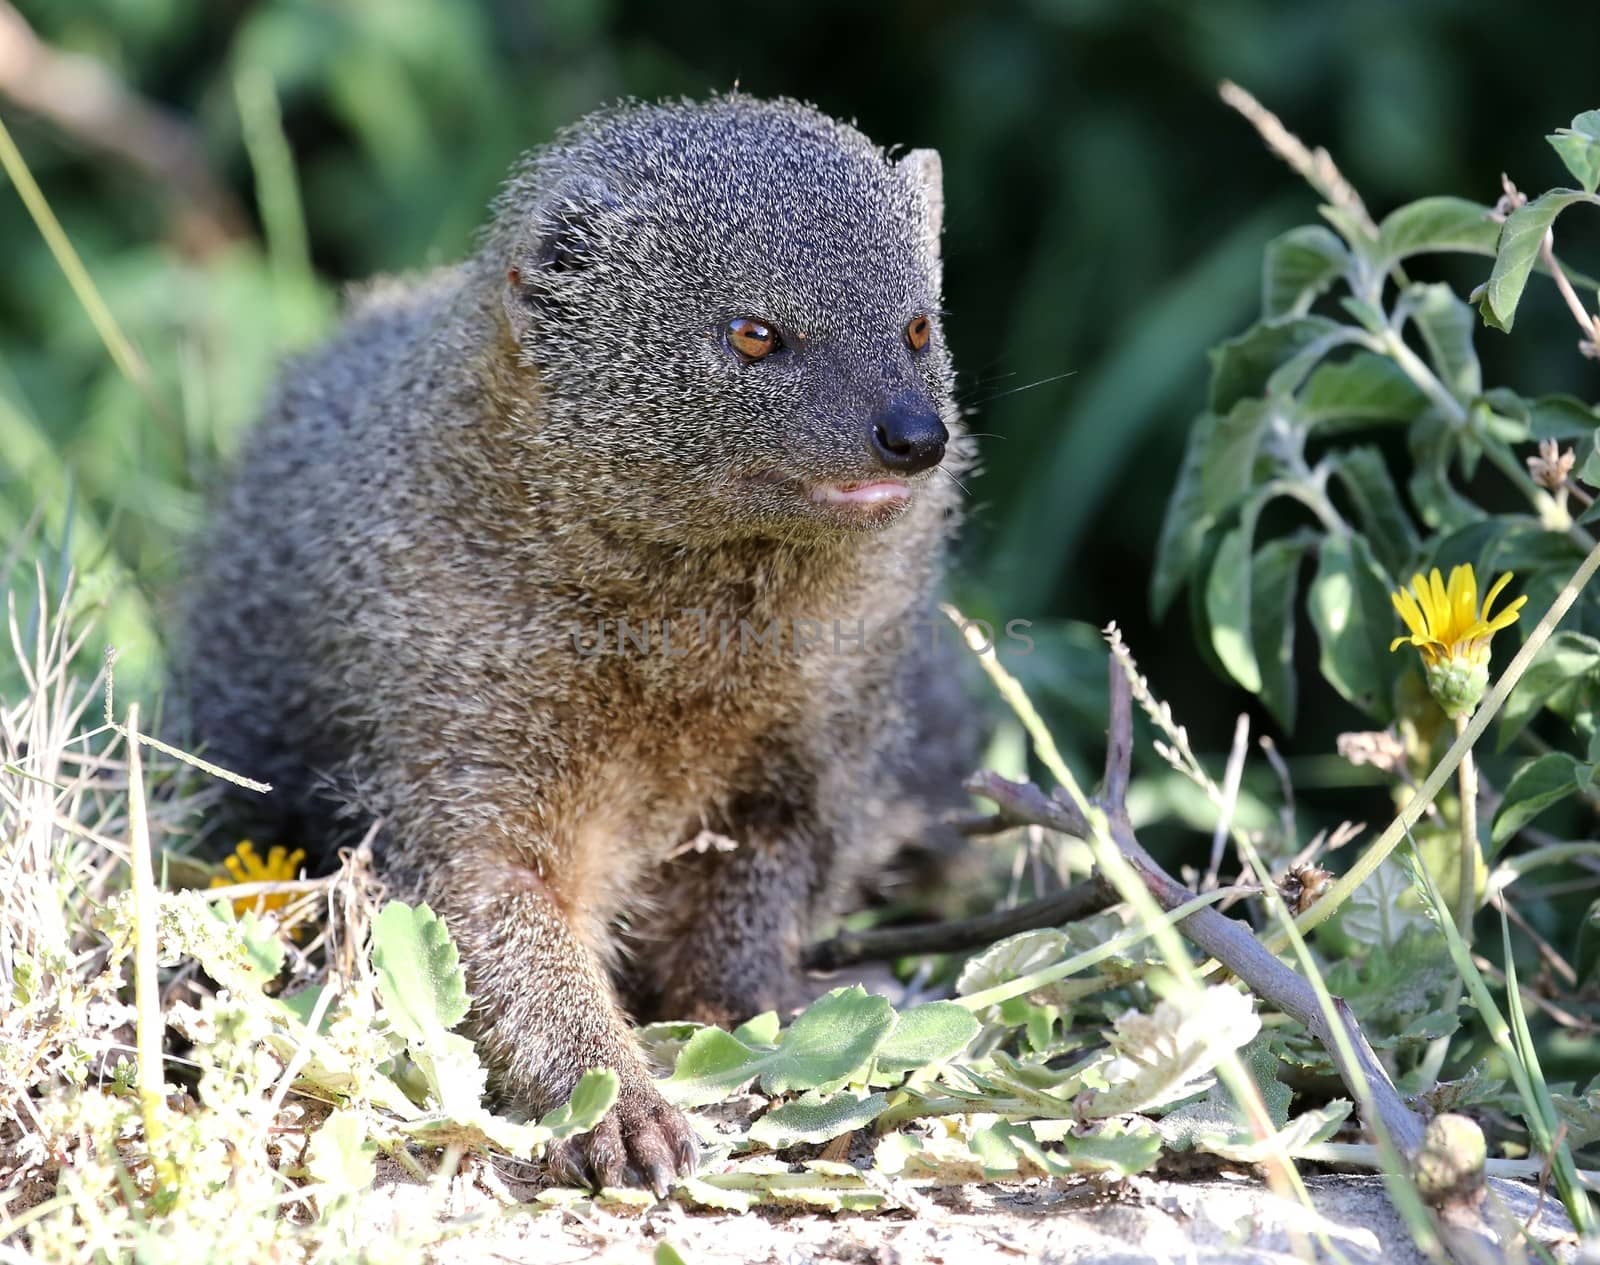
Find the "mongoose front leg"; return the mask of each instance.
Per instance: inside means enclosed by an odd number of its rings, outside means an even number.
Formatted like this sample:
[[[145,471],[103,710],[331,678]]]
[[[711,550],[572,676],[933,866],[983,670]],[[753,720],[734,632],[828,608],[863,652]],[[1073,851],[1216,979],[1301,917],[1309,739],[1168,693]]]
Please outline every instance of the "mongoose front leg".
[[[507,1102],[531,1112],[542,1112],[563,1103],[585,1070],[610,1067],[621,1080],[617,1104],[594,1131],[557,1149],[550,1157],[551,1168],[564,1179],[602,1186],[622,1185],[631,1176],[664,1195],[676,1177],[692,1171],[696,1161],[696,1138],[684,1115],[661,1098],[617,1008],[605,970],[578,933],[564,905],[532,868],[499,857],[494,864],[481,854],[455,858],[436,887],[443,914],[459,948],[474,1002],[470,1022],[496,1091]]]
[[[685,1019],[731,1027],[767,1009],[786,1014],[809,999],[799,965],[799,952],[807,934],[821,885],[823,844],[778,822],[742,823],[734,850],[689,856],[670,863],[662,881],[674,894],[668,914],[643,930],[637,960],[646,967],[641,984],[653,1012],[662,1019]]]

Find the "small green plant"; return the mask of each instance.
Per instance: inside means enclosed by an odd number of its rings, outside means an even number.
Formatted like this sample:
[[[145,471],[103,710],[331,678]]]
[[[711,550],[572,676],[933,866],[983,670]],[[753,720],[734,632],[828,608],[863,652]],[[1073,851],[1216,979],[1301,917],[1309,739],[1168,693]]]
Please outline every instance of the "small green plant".
[[[1381,730],[1341,737],[1341,754],[1393,781],[1397,804],[1406,804],[1451,748],[1460,759],[1455,792],[1422,799],[1427,812],[1411,829],[1419,868],[1409,873],[1387,854],[1404,832],[1386,832],[1363,876],[1320,941],[1329,989],[1344,996],[1395,1073],[1410,1092],[1509,1105],[1529,1129],[1505,1139],[1514,1152],[1529,1146],[1553,1168],[1575,1223],[1592,1228],[1595,1215],[1572,1173],[1572,1150],[1591,1146],[1600,1078],[1563,1095],[1535,1097],[1526,1086],[1544,1084],[1532,1040],[1500,1040],[1497,1058],[1481,1065],[1482,1039],[1457,1013],[1465,991],[1491,1033],[1506,1031],[1468,954],[1479,909],[1491,902],[1523,931],[1576,1004],[1595,986],[1597,902],[1582,894],[1600,849],[1538,828],[1590,816],[1600,804],[1600,594],[1584,585],[1597,563],[1593,485],[1600,480],[1600,411],[1578,398],[1486,383],[1475,343],[1478,324],[1509,333],[1534,270],[1549,276],[1579,326],[1581,354],[1595,358],[1600,320],[1578,295],[1596,286],[1559,261],[1551,227],[1565,209],[1600,202],[1600,112],[1585,113],[1548,139],[1576,184],[1527,201],[1508,180],[1494,206],[1454,197],[1424,197],[1376,221],[1324,152],[1310,152],[1252,99],[1229,84],[1223,93],[1324,199],[1322,224],[1293,229],[1266,247],[1260,321],[1212,351],[1208,408],[1195,420],[1165,522],[1150,595],[1158,614],[1187,586],[1191,620],[1207,657],[1290,729],[1298,712],[1295,636],[1302,607],[1315,632],[1321,679]],[[1580,899],[1542,898],[1526,918],[1517,911],[1519,878],[1546,865],[1572,869]],[[1488,696],[1491,637],[1538,623],[1507,679],[1516,688]],[[1441,254],[1492,259],[1487,281],[1463,288],[1413,277]],[[1498,719],[1488,776],[1480,777],[1473,742],[1488,720]],[[1524,1016],[1509,935],[1502,964],[1513,1015]],[[1296,1056],[1309,1069],[1328,1068],[1326,1052],[1305,1047]],[[1440,1078],[1445,1071],[1469,1078],[1454,1092]],[[1440,908],[1453,912],[1448,937],[1436,926]]]

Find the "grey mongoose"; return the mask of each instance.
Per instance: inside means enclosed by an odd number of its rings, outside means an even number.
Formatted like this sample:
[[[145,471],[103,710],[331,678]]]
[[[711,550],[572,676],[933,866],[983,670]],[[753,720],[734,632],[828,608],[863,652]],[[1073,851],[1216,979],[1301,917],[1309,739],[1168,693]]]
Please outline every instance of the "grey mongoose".
[[[940,317],[942,182],[936,152],[885,153],[855,129],[796,102],[732,94],[700,103],[626,104],[590,115],[524,159],[506,181],[472,257],[419,278],[371,285],[327,345],[287,365],[196,550],[182,657],[192,736],[219,763],[274,784],[254,808],[301,842],[353,836],[375,821],[377,865],[391,895],[432,904],[456,939],[474,1003],[469,1022],[502,1102],[531,1113],[559,1104],[588,1067],[614,1068],[621,1094],[602,1124],[553,1158],[569,1178],[664,1188],[695,1165],[695,1133],[663,1098],[631,1036],[624,1012],[728,1023],[802,999],[799,948],[923,814],[917,791],[944,724],[924,703],[941,684],[933,593],[960,510],[956,476],[969,465]]]

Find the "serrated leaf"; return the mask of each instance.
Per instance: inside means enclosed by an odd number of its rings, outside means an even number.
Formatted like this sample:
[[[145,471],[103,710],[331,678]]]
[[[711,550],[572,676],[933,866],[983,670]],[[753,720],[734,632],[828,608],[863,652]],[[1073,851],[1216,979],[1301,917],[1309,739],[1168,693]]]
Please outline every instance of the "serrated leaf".
[[[1593,784],[1596,769],[1565,753],[1551,752],[1530,761],[1517,770],[1507,785],[1493,824],[1492,841],[1497,846],[1501,845],[1521,828],[1551,806]]]
[[[876,1053],[876,1071],[890,1075],[900,1075],[943,1064],[962,1052],[982,1027],[970,1011],[956,1003],[948,1001],[933,1001],[901,1012],[898,1021]]]
[[[186,946],[209,975],[221,985],[244,994],[259,992],[280,973],[284,960],[284,947],[276,931],[248,910],[236,917],[230,902],[205,902],[201,908],[201,916],[220,926],[219,933],[198,935],[186,939]]]
[[[1506,332],[1512,330],[1516,311],[1530,275],[1538,259],[1544,236],[1562,211],[1579,202],[1600,202],[1592,193],[1570,190],[1553,190],[1513,211],[1502,227],[1494,266],[1484,290],[1480,311],[1486,324]]]
[[[769,1110],[751,1126],[748,1136],[751,1140],[776,1150],[804,1143],[821,1143],[865,1127],[888,1107],[888,1099],[885,1093],[873,1093],[861,1098],[846,1091],[828,1095],[813,1090],[790,1102]]]
[[[663,1094],[679,1107],[690,1108],[718,1102],[757,1076],[767,1055],[753,1050],[722,1029],[709,1027],[696,1032],[678,1055],[673,1074],[662,1086]]]
[[[1508,698],[1499,717],[1497,750],[1504,751],[1540,710],[1565,696],[1574,695],[1594,681],[1593,674],[1600,669],[1600,640],[1575,632],[1556,632],[1541,648]]]
[[[335,1110],[311,1135],[307,1159],[307,1168],[314,1181],[342,1192],[352,1193],[366,1189],[374,1181],[376,1145],[368,1140],[366,1123],[361,1113],[354,1110]]]
[[[454,1028],[467,1013],[469,1001],[458,953],[444,924],[425,903],[413,908],[398,901],[389,901],[372,921],[372,958],[385,1017],[409,1044],[423,1045]]]
[[[1351,256],[1345,245],[1334,233],[1319,225],[1307,225],[1290,230],[1269,242],[1264,251],[1262,298],[1263,317],[1304,316],[1311,304],[1351,267]]]
[[[862,1072],[897,1023],[897,1017],[889,1002],[857,985],[829,993],[808,1007],[783,1035],[776,1063],[762,1071],[762,1088],[770,1094],[817,1088],[847,1079]]]
[[[1387,858],[1351,895],[1339,916],[1341,928],[1347,937],[1364,946],[1393,946],[1398,944],[1409,929],[1426,930],[1429,925],[1425,916],[1412,901],[1408,906],[1402,899],[1410,892],[1409,878],[1397,862]]]
[[[1500,227],[1490,216],[1490,207],[1456,197],[1439,196],[1424,198],[1400,207],[1386,217],[1380,225],[1376,256],[1379,268],[1386,270],[1393,264],[1419,253],[1462,252],[1492,256]]]
[[[619,1079],[615,1071],[604,1068],[591,1068],[580,1077],[567,1102],[543,1116],[538,1125],[557,1141],[592,1130],[615,1103],[619,1090]]]
[[[1110,1174],[1122,1178],[1129,1177],[1153,1167],[1162,1153],[1162,1138],[1148,1122],[1136,1119],[1109,1121],[1096,1127],[1081,1131],[1074,1129],[1063,1136],[1060,1143],[1068,1166],[1073,1172]]]
[[[1394,617],[1389,599],[1390,580],[1373,558],[1366,540],[1358,534],[1326,536],[1319,551],[1318,570],[1310,588],[1308,607],[1320,642],[1320,665],[1323,675],[1342,696],[1385,724],[1392,716],[1391,690],[1396,668],[1388,647]]]
[[[1591,110],[1578,115],[1572,121],[1570,129],[1561,129],[1546,138],[1574,178],[1587,193],[1594,194],[1600,183],[1600,110]]]
[[[718,1101],[757,1076],[767,1094],[836,1087],[865,1074],[872,1059],[898,1020],[886,998],[868,994],[859,985],[834,991],[817,1000],[793,1022],[774,1049],[753,1049],[721,1029],[709,1028],[698,1031],[680,1053],[672,1076],[662,1084],[662,1091],[679,1106],[694,1107]]]
[[[752,1018],[734,1029],[732,1035],[746,1045],[773,1045],[777,1043],[781,1027],[781,1022],[776,1011],[767,1011]]]
[[[469,1039],[457,1033],[436,1031],[424,1039],[408,1044],[409,1057],[423,1076],[428,1088],[430,1101],[438,1110],[451,1119],[464,1122],[480,1114],[486,1089],[486,1074]]]
[[[1256,1036],[1261,1026],[1249,997],[1226,985],[1215,985],[1202,990],[1162,1000],[1148,1016],[1132,1010],[1119,1017],[1109,1038],[1115,1056],[1101,1068],[1107,1088],[1082,1093],[1077,1100],[1084,1118],[1093,1119],[1144,1111],[1175,1102],[1208,1088],[1218,1059],[1226,1052],[1239,1049]]]
[[[1283,729],[1292,730],[1296,719],[1297,699],[1297,680],[1294,668],[1295,613],[1300,564],[1308,550],[1316,543],[1317,535],[1309,531],[1269,542],[1257,550],[1252,567],[1251,636],[1260,677],[1259,696]]]

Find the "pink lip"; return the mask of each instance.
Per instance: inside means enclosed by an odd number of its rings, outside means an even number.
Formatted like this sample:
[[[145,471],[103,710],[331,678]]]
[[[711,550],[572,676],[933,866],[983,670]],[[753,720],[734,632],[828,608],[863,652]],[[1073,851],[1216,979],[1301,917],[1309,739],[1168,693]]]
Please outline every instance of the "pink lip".
[[[820,484],[812,486],[809,491],[810,499],[819,504],[860,507],[866,508],[902,502],[909,498],[909,485],[897,480],[882,480],[862,483],[851,483],[834,485]]]

